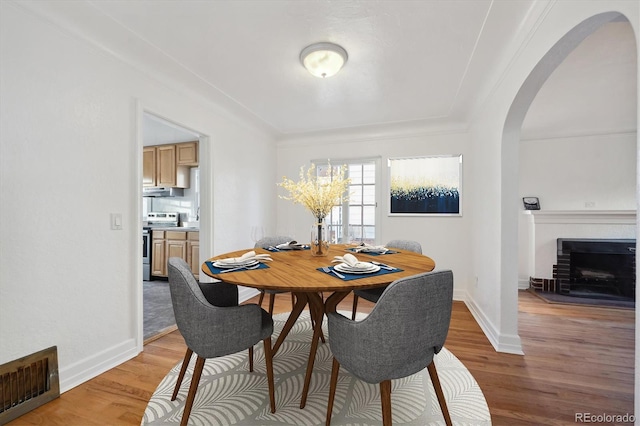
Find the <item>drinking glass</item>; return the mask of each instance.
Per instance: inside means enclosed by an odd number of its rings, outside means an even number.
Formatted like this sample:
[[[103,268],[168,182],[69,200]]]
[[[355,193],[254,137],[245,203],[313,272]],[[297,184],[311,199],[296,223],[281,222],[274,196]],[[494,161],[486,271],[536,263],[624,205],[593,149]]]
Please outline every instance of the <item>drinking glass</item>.
[[[261,240],[264,236],[264,228],[261,226],[252,226],[251,229],[251,238],[254,243],[254,244]]]

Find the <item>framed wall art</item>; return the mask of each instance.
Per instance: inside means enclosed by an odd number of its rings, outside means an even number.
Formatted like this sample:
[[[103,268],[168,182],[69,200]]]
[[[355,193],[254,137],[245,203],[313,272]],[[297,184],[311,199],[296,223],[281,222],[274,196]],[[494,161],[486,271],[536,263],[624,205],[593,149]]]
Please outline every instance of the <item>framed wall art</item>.
[[[399,158],[392,158],[388,159],[389,179],[389,216],[421,215],[426,216],[461,216],[462,155],[445,155]]]

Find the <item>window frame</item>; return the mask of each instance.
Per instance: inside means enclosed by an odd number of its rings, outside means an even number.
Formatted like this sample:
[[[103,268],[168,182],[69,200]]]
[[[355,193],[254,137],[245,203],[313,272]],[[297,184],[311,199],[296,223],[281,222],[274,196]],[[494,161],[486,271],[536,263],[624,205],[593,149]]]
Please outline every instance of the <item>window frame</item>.
[[[361,157],[339,158],[320,160],[312,160],[311,163],[316,165],[316,177],[318,166],[325,166],[330,164],[332,167],[347,165],[347,179],[349,177],[348,172],[348,166],[356,164],[361,166],[365,164],[373,164],[375,169],[374,176],[374,194],[375,200],[373,205],[375,210],[374,217],[375,224],[373,225],[375,236],[370,243],[379,244],[380,238],[380,226],[382,217],[382,213],[380,207],[383,194],[382,169],[381,171],[382,159],[379,155],[375,157]],[[353,206],[349,201],[349,196],[340,206],[342,210],[341,224],[342,223],[341,235],[349,235],[349,205]],[[337,226],[328,224],[329,235],[332,235],[331,228]],[[356,204],[356,206],[371,206],[371,204],[363,204],[361,199],[361,204]],[[336,243],[338,238],[332,238],[332,243]],[[343,239],[342,244],[351,242]],[[361,224],[356,226],[365,226],[367,225]],[[361,183],[361,187],[365,185]]]

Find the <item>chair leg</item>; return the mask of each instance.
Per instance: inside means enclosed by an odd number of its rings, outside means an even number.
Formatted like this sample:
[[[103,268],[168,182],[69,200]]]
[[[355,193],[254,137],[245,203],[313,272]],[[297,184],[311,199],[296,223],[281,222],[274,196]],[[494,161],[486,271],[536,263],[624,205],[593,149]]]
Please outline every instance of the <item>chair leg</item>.
[[[260,294],[258,304],[261,308],[262,307],[262,303],[264,298],[265,293],[264,291],[260,291]]]
[[[171,401],[176,400],[180,387],[193,352],[190,348],[187,348],[179,374],[171,399]]]
[[[269,296],[269,308],[268,312],[271,314],[273,314],[274,307],[275,295],[276,294],[272,293]]]
[[[352,316],[352,320],[355,320],[357,309],[358,299],[359,297],[355,294],[353,294],[353,299]]]
[[[326,422],[325,425],[330,426],[333,406],[337,384],[337,382],[340,365],[335,356],[333,359],[331,376],[330,381],[330,386],[328,403],[327,408]]]
[[[185,401],[185,406],[181,421],[181,426],[186,426],[188,423],[188,421],[198,386],[205,361],[206,360],[198,355],[196,362],[193,375],[186,402]]]
[[[274,379],[273,366],[273,358],[271,342],[271,338],[269,337],[263,340],[264,344],[265,358],[267,374],[269,393],[271,413],[275,413],[276,409],[275,400]]]
[[[386,380],[380,383],[381,398],[382,412],[383,422],[383,426],[392,426],[391,403],[391,380]]]
[[[249,364],[249,371],[252,372],[253,372],[254,367],[253,362],[253,357],[254,349],[252,345],[248,350]]]
[[[437,373],[434,361],[432,361],[428,366],[428,371],[436,393],[438,401],[444,417],[445,423],[447,426],[451,426],[452,423],[445,399]]]

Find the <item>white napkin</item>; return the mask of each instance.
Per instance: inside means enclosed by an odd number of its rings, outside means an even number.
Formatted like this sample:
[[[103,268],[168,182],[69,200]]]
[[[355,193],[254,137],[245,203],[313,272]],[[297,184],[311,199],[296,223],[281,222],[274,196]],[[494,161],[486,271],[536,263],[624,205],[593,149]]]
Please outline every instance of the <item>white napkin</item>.
[[[363,262],[358,260],[354,255],[348,253],[343,256],[335,256],[332,262],[341,262],[345,264],[351,268],[362,269],[368,269],[372,265],[368,262]]]
[[[367,252],[380,253],[384,253],[388,251],[387,247],[377,245],[379,246],[370,245],[366,243],[361,243],[361,244],[353,249],[356,252]]]
[[[254,251],[250,251],[240,256],[242,257],[221,259],[216,261],[223,264],[243,264],[254,260],[259,262],[266,261],[272,261],[272,258],[267,254],[258,254]]]
[[[283,250],[290,249],[302,249],[303,245],[294,240],[284,243],[280,244],[275,247],[278,249],[285,249]]]

